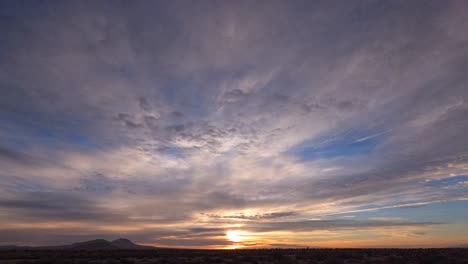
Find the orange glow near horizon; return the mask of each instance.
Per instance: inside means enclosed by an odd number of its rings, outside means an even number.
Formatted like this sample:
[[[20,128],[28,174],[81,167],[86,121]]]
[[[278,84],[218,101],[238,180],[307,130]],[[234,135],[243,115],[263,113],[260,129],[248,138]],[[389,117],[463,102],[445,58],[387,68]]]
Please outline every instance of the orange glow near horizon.
[[[248,232],[239,230],[231,230],[226,233],[226,236],[230,241],[235,242],[241,242],[248,238],[249,234]]]

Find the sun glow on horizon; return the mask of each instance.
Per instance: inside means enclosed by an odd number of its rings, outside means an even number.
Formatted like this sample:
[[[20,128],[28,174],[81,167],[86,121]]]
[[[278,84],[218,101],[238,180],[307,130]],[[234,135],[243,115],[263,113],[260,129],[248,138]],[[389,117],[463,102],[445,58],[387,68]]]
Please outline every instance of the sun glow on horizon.
[[[231,231],[227,231],[226,236],[230,241],[235,242],[240,242],[246,240],[249,235],[249,233],[245,231],[237,230],[229,230]]]

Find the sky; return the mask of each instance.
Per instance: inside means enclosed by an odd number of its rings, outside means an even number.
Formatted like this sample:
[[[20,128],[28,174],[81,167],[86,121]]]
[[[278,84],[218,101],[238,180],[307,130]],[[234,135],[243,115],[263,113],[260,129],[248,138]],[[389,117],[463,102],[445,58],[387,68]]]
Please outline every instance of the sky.
[[[281,1],[270,0],[198,1],[35,1],[2,0],[0,7],[0,244],[32,245],[59,245],[99,238],[110,239],[124,237],[141,244],[165,247],[210,248],[312,247],[443,247],[468,245],[468,32],[468,2],[423,0]]]

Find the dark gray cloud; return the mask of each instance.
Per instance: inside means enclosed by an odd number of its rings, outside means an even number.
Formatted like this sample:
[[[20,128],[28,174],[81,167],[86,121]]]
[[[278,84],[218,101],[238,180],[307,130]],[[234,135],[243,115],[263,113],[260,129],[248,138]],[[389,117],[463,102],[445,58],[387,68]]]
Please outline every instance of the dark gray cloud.
[[[33,158],[23,153],[13,150],[6,148],[0,147],[0,160],[7,162],[13,162],[17,163],[26,164],[34,163],[35,161]]]
[[[55,220],[78,221],[96,221],[113,222],[125,220],[126,216],[113,211],[107,210],[103,207],[94,204],[94,201],[83,196],[71,193],[55,192],[30,192],[15,196],[14,198],[3,198],[0,202],[0,206],[6,213],[11,215],[9,220],[45,221]]]

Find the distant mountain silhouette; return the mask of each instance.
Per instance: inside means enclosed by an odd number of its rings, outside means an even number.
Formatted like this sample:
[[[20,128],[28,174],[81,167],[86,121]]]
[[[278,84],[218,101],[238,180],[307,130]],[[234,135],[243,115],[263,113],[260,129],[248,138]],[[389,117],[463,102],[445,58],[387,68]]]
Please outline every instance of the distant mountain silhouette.
[[[119,249],[119,248],[108,241],[103,239],[95,239],[97,240],[93,240],[84,242],[75,243],[70,246],[73,249],[77,249],[96,250],[102,250],[115,249]]]
[[[123,238],[119,238],[111,242],[110,243],[120,249],[138,249],[149,248],[153,248],[146,246],[138,245],[127,239]]]
[[[117,250],[121,249],[130,250],[155,249],[155,247],[138,245],[127,239],[123,238],[120,238],[110,242],[106,240],[102,239],[98,239],[82,242],[74,243],[70,245],[52,246],[31,247],[10,245],[0,246],[0,250],[23,250],[46,249],[59,249],[82,250]]]

